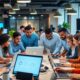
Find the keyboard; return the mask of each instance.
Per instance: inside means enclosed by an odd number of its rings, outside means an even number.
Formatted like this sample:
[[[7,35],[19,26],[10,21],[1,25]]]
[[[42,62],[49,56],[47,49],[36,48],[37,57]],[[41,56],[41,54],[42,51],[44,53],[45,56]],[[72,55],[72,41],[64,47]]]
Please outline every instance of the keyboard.
[[[68,80],[69,76],[67,73],[56,73],[56,77],[59,78],[67,78]]]
[[[60,67],[63,66],[59,63],[54,63],[54,66],[56,67]]]

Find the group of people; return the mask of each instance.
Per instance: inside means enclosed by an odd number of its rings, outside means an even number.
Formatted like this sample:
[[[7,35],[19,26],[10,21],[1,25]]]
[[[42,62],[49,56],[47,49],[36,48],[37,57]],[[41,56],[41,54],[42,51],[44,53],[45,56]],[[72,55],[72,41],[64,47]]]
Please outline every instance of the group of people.
[[[40,45],[41,46],[44,46],[44,50],[43,52],[44,54],[47,53],[47,49],[49,49],[51,54],[52,54],[53,57],[58,57],[63,56],[66,60],[70,62],[70,64],[63,64],[63,66],[70,66],[76,68],[72,70],[65,70],[66,73],[67,72],[76,73],[80,73],[80,62],[79,64],[80,60],[80,34],[78,33],[74,35],[69,34],[65,28],[58,29],[60,30],[57,32],[53,32],[51,28],[47,28],[43,31],[44,30],[40,30],[40,34],[38,34],[36,33],[34,28],[31,27],[31,25],[29,25],[25,27],[23,26],[20,27],[20,31],[14,32],[12,38],[11,36],[11,40],[8,34],[0,34],[0,64],[5,64],[3,63],[7,64],[10,60],[16,53],[16,52],[21,51],[21,53],[25,54],[25,51],[27,47],[33,47],[37,46],[36,47]],[[61,68],[57,68],[54,70],[58,71],[65,71],[63,70]],[[40,41],[40,44],[39,43]]]

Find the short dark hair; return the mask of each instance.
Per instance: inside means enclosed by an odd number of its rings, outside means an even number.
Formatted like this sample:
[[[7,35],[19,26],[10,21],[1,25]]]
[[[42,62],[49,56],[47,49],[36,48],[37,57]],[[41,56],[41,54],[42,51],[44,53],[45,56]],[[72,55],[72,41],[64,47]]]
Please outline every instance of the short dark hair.
[[[52,33],[52,29],[50,28],[46,28],[45,31],[46,34],[48,34]]]
[[[79,41],[80,39],[80,35],[78,34],[76,34],[72,37],[75,39]]]
[[[8,38],[10,38],[8,34],[1,34],[0,37],[0,45],[2,45],[10,39]]]
[[[43,29],[39,29],[39,32],[45,31]]]
[[[14,32],[12,37],[15,38],[19,36],[20,36],[22,35],[18,32]]]
[[[64,28],[60,28],[58,31],[59,33],[62,32],[66,32],[68,31]]]
[[[29,30],[32,29],[31,25],[29,25],[25,27],[25,30]]]
[[[25,28],[23,25],[19,27],[21,28],[19,29]]]

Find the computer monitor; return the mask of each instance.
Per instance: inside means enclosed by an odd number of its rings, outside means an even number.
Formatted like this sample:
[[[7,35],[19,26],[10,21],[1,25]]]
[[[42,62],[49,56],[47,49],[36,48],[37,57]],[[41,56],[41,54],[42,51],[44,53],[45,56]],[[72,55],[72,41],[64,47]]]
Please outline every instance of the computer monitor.
[[[8,29],[4,28],[3,30],[3,34],[7,34],[8,33]]]
[[[0,22],[0,28],[4,28],[4,23],[2,22]]]
[[[38,77],[39,75],[42,62],[43,57],[41,56],[28,55],[18,54],[16,59],[13,71],[13,74],[16,75],[18,71],[19,72],[32,73],[34,77]]]

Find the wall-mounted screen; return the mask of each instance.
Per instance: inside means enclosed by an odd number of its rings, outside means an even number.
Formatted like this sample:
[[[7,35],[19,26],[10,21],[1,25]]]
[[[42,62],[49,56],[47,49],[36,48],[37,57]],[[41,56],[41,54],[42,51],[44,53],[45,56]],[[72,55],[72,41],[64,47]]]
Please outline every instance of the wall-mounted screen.
[[[4,23],[2,22],[0,22],[0,28],[3,28],[4,27]]]

